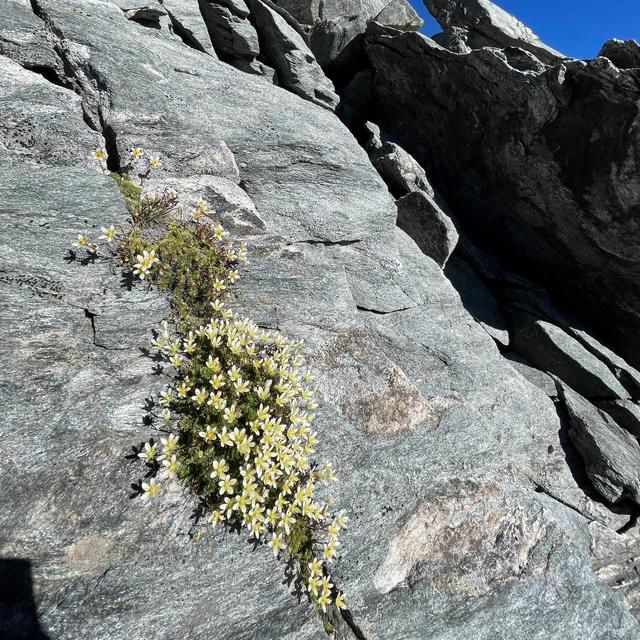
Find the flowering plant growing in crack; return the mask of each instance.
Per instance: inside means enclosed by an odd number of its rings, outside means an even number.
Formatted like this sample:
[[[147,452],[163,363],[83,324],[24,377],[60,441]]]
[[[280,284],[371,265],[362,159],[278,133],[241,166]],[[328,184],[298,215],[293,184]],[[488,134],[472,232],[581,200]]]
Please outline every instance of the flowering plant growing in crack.
[[[144,500],[158,496],[167,482],[180,482],[197,497],[206,516],[204,527],[226,526],[244,528],[253,540],[267,543],[275,555],[294,565],[313,604],[326,613],[328,607],[345,608],[344,596],[331,582],[328,566],[336,557],[340,533],[349,519],[342,513],[331,515],[328,504],[315,497],[318,485],[336,480],[330,463],[319,464],[312,460],[318,438],[311,425],[317,405],[309,385],[311,377],[300,351],[303,344],[289,340],[276,332],[263,330],[249,319],[237,317],[226,303],[233,284],[239,279],[239,267],[248,260],[245,243],[234,244],[206,201],[199,199],[188,216],[177,210],[175,194],[169,192],[157,199],[142,198],[142,184],[161,163],[159,158],[151,156],[136,181],[128,175],[112,174],[126,201],[132,218],[129,225],[103,227],[98,241],[111,247],[134,278],[156,284],[171,294],[176,330],[163,323],[153,343],[157,359],[173,372],[172,381],[159,397],[165,436],[145,442],[136,453],[147,465],[147,475],[138,487]],[[81,234],[74,245],[96,256],[99,245]],[[132,162],[145,159],[145,150],[135,146],[131,151]],[[106,173],[106,154],[98,149],[92,154]]]

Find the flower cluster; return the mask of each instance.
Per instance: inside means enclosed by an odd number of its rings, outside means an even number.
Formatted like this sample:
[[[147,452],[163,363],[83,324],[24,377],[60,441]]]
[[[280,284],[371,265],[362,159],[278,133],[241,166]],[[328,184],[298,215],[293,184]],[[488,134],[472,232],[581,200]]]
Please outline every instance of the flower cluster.
[[[160,401],[167,424],[177,415],[179,432],[163,442],[161,451],[152,443],[147,443],[140,457],[162,460],[163,474],[160,481],[177,476],[187,483],[203,501],[208,511],[208,521],[214,526],[223,523],[242,526],[256,539],[266,540],[276,556],[291,551],[291,542],[303,532],[308,535],[311,559],[299,569],[306,582],[311,600],[324,610],[331,604],[344,607],[344,596],[335,591],[328,574],[327,564],[334,559],[339,542],[339,533],[348,521],[343,513],[331,518],[326,504],[315,498],[317,484],[336,480],[331,465],[311,463],[318,437],[311,425],[316,404],[308,384],[311,378],[300,353],[301,344],[287,340],[277,333],[262,330],[249,320],[238,318],[218,299],[212,303],[214,315],[206,325],[199,326],[180,338],[173,338],[166,324],[153,342],[161,356],[176,369],[175,383],[164,391]],[[150,481],[143,486],[145,495],[156,495],[158,485]]]
[[[250,320],[236,317],[224,301],[239,276],[239,267],[248,260],[246,243],[235,245],[204,199],[198,199],[192,212],[173,214],[178,194],[167,192],[159,198],[142,198],[142,186],[153,170],[161,167],[161,160],[134,146],[126,175],[112,174],[125,199],[132,218],[129,226],[103,228],[99,240],[111,244],[117,238],[117,254],[140,280],[148,279],[171,293],[172,305],[179,334],[173,336],[165,322],[153,343],[160,356],[175,372],[173,383],[161,394],[160,405],[167,437],[147,442],[138,454],[152,471],[140,487],[145,500],[157,496],[165,482],[179,480],[201,499],[210,526],[223,525],[244,527],[253,538],[267,543],[275,555],[294,562],[312,601],[325,612],[329,606],[344,607],[344,596],[332,584],[328,569],[337,552],[340,532],[348,523],[345,514],[330,515],[328,505],[315,496],[318,485],[336,480],[330,463],[319,465],[312,460],[318,440],[312,425],[316,404],[309,384],[311,377],[300,354],[301,344],[287,340],[278,333],[263,330]],[[98,246],[81,234],[73,245],[96,254]],[[106,153],[97,149],[93,154],[105,171]],[[133,166],[140,170],[135,180],[128,176]]]

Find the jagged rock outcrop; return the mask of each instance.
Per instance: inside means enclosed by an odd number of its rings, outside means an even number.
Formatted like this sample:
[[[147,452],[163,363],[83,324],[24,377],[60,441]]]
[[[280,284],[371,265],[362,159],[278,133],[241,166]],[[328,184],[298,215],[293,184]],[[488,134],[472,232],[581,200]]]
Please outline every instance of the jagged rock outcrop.
[[[635,221],[640,210],[640,183],[637,161],[640,145],[637,123],[640,92],[636,70],[619,70],[603,57],[590,62],[565,61],[545,70],[522,70],[511,65],[508,50],[484,48],[462,55],[447,50],[420,34],[395,31],[370,22],[365,46],[374,71],[372,112],[377,123],[418,160],[466,229],[484,240],[494,252],[561,295],[565,302],[594,323],[612,347],[636,366],[640,359],[636,337],[640,326],[640,239]]]
[[[598,402],[597,405],[598,407],[610,415],[618,425],[640,439],[640,406],[636,403],[627,399]]]
[[[446,264],[458,241],[458,234],[450,218],[438,207],[433,198],[419,190],[415,190],[397,200],[398,214],[397,223],[399,227],[413,239],[422,251],[443,268]]]
[[[213,0],[199,0],[200,9],[218,57],[222,60],[244,71],[252,73],[261,73],[261,69],[256,59],[260,52],[258,34],[248,18],[250,12],[244,0],[235,0],[231,2],[217,2]]]
[[[552,323],[537,319],[527,313],[518,313],[511,316],[511,327],[512,345],[515,351],[525,357],[541,370],[554,374],[587,398],[602,399],[627,398],[627,392],[604,362],[591,353],[574,338]]]
[[[368,23],[374,20],[379,23],[403,30],[418,30],[422,25],[422,20],[407,0],[277,0],[277,4],[287,10],[302,24],[309,27],[310,45],[319,62],[331,77],[348,77],[362,65],[364,57],[362,46],[362,40]]]
[[[251,10],[252,20],[258,31],[262,44],[261,49],[275,68],[279,84],[290,91],[326,108],[334,109],[338,103],[338,97],[331,82],[325,75],[303,38],[280,14],[261,0],[246,0]]]
[[[167,299],[153,288],[123,286],[116,262],[74,260],[67,249],[77,233],[126,220],[125,203],[113,180],[89,157],[94,148],[106,149],[110,171],[123,168],[134,145],[161,156],[163,164],[148,188],[174,187],[188,207],[200,194],[212,200],[249,245],[250,261],[237,288],[234,307],[261,325],[302,340],[318,386],[318,457],[332,460],[339,480],[334,493],[336,507],[352,517],[332,571],[336,583],[346,592],[349,611],[334,620],[334,639],[422,637],[451,640],[472,634],[479,640],[493,640],[508,631],[514,639],[582,640],[604,634],[620,640],[635,638],[640,628],[623,597],[633,598],[633,584],[619,597],[604,580],[632,575],[631,532],[609,555],[594,540],[594,522],[608,533],[633,525],[633,511],[603,503],[588,482],[552,400],[511,367],[485,329],[475,322],[440,266],[397,226],[395,198],[364,151],[331,111],[202,52],[182,39],[127,18],[119,6],[99,0],[1,0],[0,43],[8,40],[5,24],[36,25],[33,38],[3,49],[0,58],[0,208],[4,246],[0,258],[0,384],[2,463],[0,467],[0,568],[21,590],[7,600],[0,589],[0,633],[72,638],[147,640],[151,636],[230,640],[315,640],[325,634],[312,608],[286,582],[282,565],[264,546],[221,528],[192,541],[191,501],[176,487],[150,504],[128,497],[141,469],[125,458],[157,425],[142,424],[147,400],[166,384],[145,354],[151,330],[170,315]],[[416,166],[399,173],[412,195],[429,193]]]
[[[640,43],[633,39],[625,40],[614,39],[606,41],[598,54],[598,57],[607,57],[618,69],[635,69],[640,68]]]
[[[599,410],[585,399],[564,385],[558,382],[558,390],[567,407],[571,422],[569,435],[585,461],[587,474],[596,488],[606,500],[614,503],[625,498],[629,498],[640,504],[640,445],[635,437],[617,425],[609,415]]]
[[[513,16],[489,0],[424,0],[425,6],[440,24],[444,31],[441,39],[436,36],[435,40],[446,46],[446,42],[458,42],[458,52],[463,53],[471,49],[477,49],[485,47],[516,48],[530,53],[543,62],[551,64],[561,61],[564,56],[543,43],[533,31]]]

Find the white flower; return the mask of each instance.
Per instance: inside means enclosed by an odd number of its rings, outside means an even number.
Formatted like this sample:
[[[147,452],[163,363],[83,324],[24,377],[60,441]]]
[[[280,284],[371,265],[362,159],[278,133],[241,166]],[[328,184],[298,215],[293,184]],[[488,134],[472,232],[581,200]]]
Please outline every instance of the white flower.
[[[99,239],[103,239],[107,241],[107,243],[111,243],[116,235],[116,229],[114,225],[107,228],[103,227],[101,229],[102,235],[99,236]]]
[[[82,234],[78,234],[77,239],[77,241],[73,243],[73,246],[79,248],[85,248],[89,246],[89,242],[88,238],[84,235]]]
[[[170,458],[164,459],[162,462],[164,475],[169,478],[175,478],[180,464],[177,459],[177,457],[174,453]]]
[[[151,478],[148,482],[142,482],[141,486],[143,491],[143,495],[142,496],[144,500],[151,497],[155,497],[158,493],[159,487],[155,478]]]
[[[143,450],[137,456],[148,461],[153,461],[156,457],[158,452],[157,445],[146,442]]]

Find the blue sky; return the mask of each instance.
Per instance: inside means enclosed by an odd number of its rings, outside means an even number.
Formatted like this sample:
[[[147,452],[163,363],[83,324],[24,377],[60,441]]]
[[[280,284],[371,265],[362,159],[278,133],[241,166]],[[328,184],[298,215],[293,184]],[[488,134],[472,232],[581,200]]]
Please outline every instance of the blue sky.
[[[640,42],[640,0],[610,0],[606,2],[599,0],[492,0],[497,4],[517,17],[531,28],[547,44],[568,55],[579,58],[592,58],[597,54],[605,40],[614,37],[623,39],[634,38]],[[425,20],[424,33],[430,36],[441,30],[435,21],[428,13],[421,0],[409,0]]]

